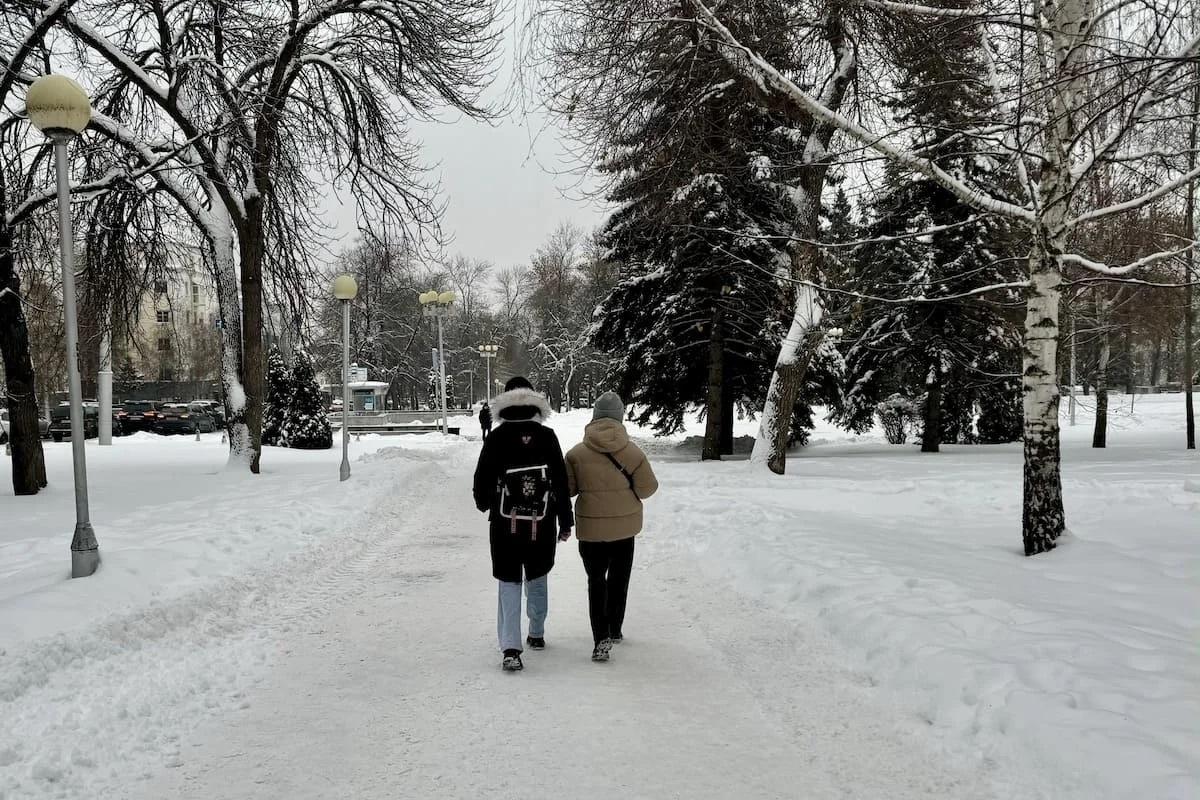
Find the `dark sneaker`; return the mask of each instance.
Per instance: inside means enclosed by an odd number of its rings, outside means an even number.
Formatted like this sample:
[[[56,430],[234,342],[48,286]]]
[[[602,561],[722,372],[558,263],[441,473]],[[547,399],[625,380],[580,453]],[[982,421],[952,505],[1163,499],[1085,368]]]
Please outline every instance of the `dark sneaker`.
[[[592,655],[592,661],[597,662],[607,662],[610,658],[610,652],[612,647],[612,643],[610,639],[605,639],[595,645]]]
[[[534,650],[541,650],[545,649],[545,641],[544,637],[536,637],[528,636],[526,640],[527,644]]]
[[[523,664],[520,655],[520,651],[514,650],[505,650],[502,664],[502,668],[506,671],[519,671],[523,669]]]
[[[623,634],[615,634],[609,637],[612,644],[619,644],[623,642]]]

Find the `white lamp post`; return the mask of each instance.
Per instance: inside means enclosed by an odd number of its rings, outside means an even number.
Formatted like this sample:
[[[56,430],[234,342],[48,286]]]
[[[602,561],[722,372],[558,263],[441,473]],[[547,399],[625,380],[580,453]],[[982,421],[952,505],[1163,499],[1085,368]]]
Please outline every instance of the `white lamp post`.
[[[435,318],[438,332],[438,364],[441,386],[440,386],[443,434],[448,435],[448,416],[442,321],[453,314],[456,296],[453,291],[438,292],[434,290],[420,294],[419,300],[423,307],[425,316]]]
[[[343,344],[342,402],[342,459],[340,471],[340,480],[345,482],[350,476],[350,466],[348,456],[348,445],[349,439],[348,420],[350,400],[349,373],[350,304],[357,294],[357,284],[353,275],[343,274],[336,278],[333,285],[333,293],[335,298],[342,303],[343,313]]]
[[[484,358],[487,366],[487,390],[488,394],[487,399],[490,405],[492,388],[491,373],[491,366],[492,360],[498,356],[499,346],[492,344],[486,344],[484,345],[479,345],[478,349],[480,356]]]
[[[62,75],[47,75],[34,80],[27,93],[26,104],[29,121],[53,141],[56,161],[57,190],[60,230],[60,246],[69,384],[74,480],[77,521],[71,546],[73,578],[90,576],[97,570],[100,560],[98,544],[90,522],[84,440],[85,432],[80,375],[78,365],[76,292],[74,276],[73,241],[67,151],[68,143],[86,128],[91,118],[90,101],[85,91],[74,81]]]

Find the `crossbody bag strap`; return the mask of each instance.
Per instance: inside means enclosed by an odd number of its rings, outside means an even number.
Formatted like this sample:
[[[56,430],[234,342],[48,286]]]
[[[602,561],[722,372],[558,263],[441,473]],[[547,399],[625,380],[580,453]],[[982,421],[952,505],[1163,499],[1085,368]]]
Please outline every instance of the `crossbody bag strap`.
[[[610,453],[603,453],[608,459],[624,476],[628,483],[630,490],[635,492],[636,496],[635,482],[633,477],[619,461]]]

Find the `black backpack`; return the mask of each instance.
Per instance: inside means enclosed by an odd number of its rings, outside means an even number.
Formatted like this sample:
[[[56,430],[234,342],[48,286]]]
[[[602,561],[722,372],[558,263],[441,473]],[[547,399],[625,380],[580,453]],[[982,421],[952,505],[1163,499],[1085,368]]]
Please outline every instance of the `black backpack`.
[[[549,512],[552,487],[548,465],[535,465],[508,469],[501,475],[498,488],[499,496],[498,506],[500,515],[511,522],[511,531],[515,536],[521,523],[528,523],[531,533],[531,539],[536,541],[538,523],[546,517]]]

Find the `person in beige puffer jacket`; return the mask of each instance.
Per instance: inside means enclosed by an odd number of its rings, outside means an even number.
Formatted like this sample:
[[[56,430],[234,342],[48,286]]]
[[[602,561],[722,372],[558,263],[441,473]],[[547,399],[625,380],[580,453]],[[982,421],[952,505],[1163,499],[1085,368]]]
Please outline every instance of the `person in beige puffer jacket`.
[[[565,457],[570,495],[578,497],[575,508],[576,528],[580,552],[588,577],[589,611],[594,640],[593,661],[608,661],[613,643],[623,641],[622,629],[634,551],[634,539],[642,531],[643,519],[642,501],[652,496],[658,489],[658,482],[644,452],[630,441],[622,423],[624,408],[621,397],[608,391],[597,400],[592,421],[586,428],[584,441],[570,450]]]

